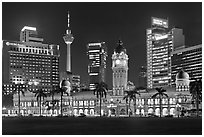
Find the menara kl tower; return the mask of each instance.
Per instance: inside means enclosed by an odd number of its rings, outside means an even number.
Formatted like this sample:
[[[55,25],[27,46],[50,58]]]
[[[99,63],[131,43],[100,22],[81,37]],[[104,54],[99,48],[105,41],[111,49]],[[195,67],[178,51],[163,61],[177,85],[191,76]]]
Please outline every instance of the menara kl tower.
[[[67,26],[68,24],[67,28],[66,33],[63,37],[64,40],[67,45],[67,54],[66,69],[67,73],[70,74],[71,72],[71,57],[70,46],[72,43],[74,39],[73,35],[71,34],[70,23],[70,17],[69,12],[68,10],[68,13]]]

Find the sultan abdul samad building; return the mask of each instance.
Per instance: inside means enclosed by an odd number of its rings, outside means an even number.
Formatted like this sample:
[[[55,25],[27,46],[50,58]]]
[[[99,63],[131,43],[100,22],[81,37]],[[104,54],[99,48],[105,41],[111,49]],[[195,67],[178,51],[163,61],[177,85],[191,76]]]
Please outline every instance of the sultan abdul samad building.
[[[170,79],[175,82],[175,86],[170,87],[164,87],[168,96],[169,97],[163,97],[161,101],[162,105],[160,109],[160,102],[159,97],[153,98],[151,97],[158,92],[154,89],[146,90],[139,90],[140,95],[136,95],[136,101],[135,108],[132,100],[130,103],[130,108],[128,103],[123,99],[125,95],[124,91],[133,89],[134,85],[129,86],[128,75],[128,55],[126,50],[121,41],[119,41],[116,47],[112,56],[113,85],[113,89],[108,90],[106,98],[103,98],[101,104],[102,104],[101,111],[102,115],[109,116],[115,116],[134,115],[134,113],[137,115],[145,116],[149,114],[160,115],[160,111],[163,116],[170,115],[177,116],[181,115],[182,110],[186,111],[187,110],[195,109],[195,105],[191,105],[192,97],[189,91],[190,78],[188,73],[186,71],[189,69],[179,69],[175,74],[175,79]],[[42,58],[44,62],[35,61],[36,64],[28,64],[31,66],[27,66],[26,62],[19,62],[24,64],[26,72],[21,72],[30,79],[35,79],[39,73],[34,72],[39,72],[38,68],[41,69],[38,65],[35,70],[31,70],[32,66],[36,65],[43,63],[48,71],[45,73],[40,70],[41,74],[45,74],[49,73],[50,69],[56,70],[50,72],[56,72],[51,76],[59,75],[57,70],[58,64],[58,46],[52,45],[43,45],[41,39],[37,39],[38,41],[36,44],[36,37],[34,42],[21,42],[20,45],[23,45],[16,49],[16,47],[12,47],[15,52],[10,52],[11,55],[16,54],[16,52],[26,52],[24,58],[28,59],[27,56],[32,57],[37,56],[33,53],[41,53],[47,55],[42,57],[38,54],[40,60]],[[78,114],[83,113],[89,116],[94,116],[100,114],[99,99],[94,95],[93,91],[82,91],[80,92],[72,93],[71,96],[64,95],[62,104],[63,108],[63,115],[80,115]],[[40,104],[36,99],[35,94],[31,92],[26,92],[24,97],[21,93],[20,96],[21,100],[20,105],[21,109],[20,110],[22,115],[27,115],[31,114],[35,115],[39,115],[40,109],[40,105],[41,103],[41,114],[48,116],[54,116],[59,115],[61,111],[60,108],[61,105],[59,101],[53,109],[48,109],[51,104],[52,96],[47,96]],[[36,90],[40,87],[45,88],[46,86],[48,92],[52,87],[48,85],[50,85],[49,80],[56,84],[59,83],[59,79],[52,77],[52,79],[47,78],[43,77],[42,79],[44,83],[38,86],[31,86]],[[14,107],[8,111],[8,115],[16,115],[18,111],[18,95],[14,93]],[[189,56],[192,55],[192,52],[199,56],[199,58],[202,57],[202,53],[195,51],[191,51]],[[70,82],[66,81],[63,81],[64,86],[70,86]],[[60,95],[56,94],[54,97],[55,100],[60,100]],[[4,42],[4,45],[11,46],[9,42]],[[10,90],[9,84],[5,84],[6,88]],[[17,81],[24,79],[22,78],[16,77]],[[189,49],[187,52],[185,49],[186,54],[185,55],[189,54]],[[56,59],[49,63],[50,59]],[[14,62],[10,65],[14,65],[18,62]],[[199,64],[202,63],[200,58],[199,60]],[[201,103],[198,108],[202,108]],[[182,53],[174,53],[176,55]],[[32,72],[28,74],[26,71]],[[26,48],[21,49],[22,46]],[[31,62],[35,59],[32,58]],[[49,67],[50,64],[53,67]],[[31,45],[35,44],[34,47]],[[176,67],[176,64],[173,65]]]
[[[113,53],[112,58],[113,82],[113,90],[108,90],[107,97],[102,99],[102,107],[101,109],[102,115],[110,116],[123,116],[128,114],[133,115],[134,113],[134,106],[132,101],[130,104],[130,109],[128,109],[128,103],[123,99],[124,95],[124,91],[129,89],[134,88],[134,86],[130,87],[127,82],[128,76],[128,56],[126,50],[122,44],[122,42],[119,42]],[[191,101],[191,97],[189,91],[189,75],[182,70],[176,74],[176,87],[172,87],[164,88],[167,90],[168,98],[162,98],[162,116],[171,115],[176,116],[180,115],[182,109],[188,110],[192,108]],[[63,115],[77,115],[83,113],[89,116],[99,115],[99,100],[93,93],[93,91],[83,91],[74,93],[70,96],[63,96]],[[160,112],[159,98],[151,98],[157,91],[153,89],[148,91],[144,90],[139,91],[141,96],[137,95],[136,104],[136,115],[140,115],[144,116],[150,113],[154,114],[159,116]],[[25,97],[21,96],[22,105],[26,104],[30,104],[31,101],[34,101],[36,105],[34,106],[21,106],[27,109],[22,109],[22,114],[28,115],[30,113],[38,115],[39,113],[39,106],[36,101],[33,95],[29,95],[26,92]],[[59,106],[55,108],[53,112],[52,110],[47,110],[47,106],[42,105],[42,115],[56,115],[60,114],[60,104],[57,105]],[[48,97],[44,100],[50,101],[52,97]],[[55,95],[55,99],[59,99],[59,95]],[[17,98],[15,97],[13,102],[17,102]]]

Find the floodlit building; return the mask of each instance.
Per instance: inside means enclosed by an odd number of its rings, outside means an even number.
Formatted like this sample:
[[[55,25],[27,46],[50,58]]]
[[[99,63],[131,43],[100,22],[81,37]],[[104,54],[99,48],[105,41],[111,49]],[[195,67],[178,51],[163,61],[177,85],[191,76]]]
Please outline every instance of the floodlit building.
[[[126,50],[123,46],[122,40],[121,42],[120,40],[117,47],[116,47],[112,56],[112,62],[113,78],[113,95],[116,96],[123,96],[124,94],[124,90],[126,90],[127,83],[128,77],[128,56],[126,52]]]
[[[101,82],[101,81],[105,82],[106,74],[106,64],[107,52],[107,48],[105,44],[105,42],[92,42],[94,43],[89,43],[87,46],[87,53],[89,62],[88,65],[89,84],[89,86],[90,89],[95,89],[96,84]]]
[[[175,81],[177,72],[181,69],[182,69],[187,72],[190,76],[190,80],[193,81],[197,79],[202,79],[202,45],[200,44],[195,46],[179,48],[180,49],[174,50],[171,54],[171,67],[172,73],[171,82],[174,87],[175,85]]]
[[[171,52],[172,52],[174,48],[178,48],[183,46],[184,44],[184,38],[182,30],[177,28],[170,29],[168,24],[168,20],[152,17],[152,19],[151,28],[146,29],[147,42],[146,40],[147,48],[147,88],[151,88],[169,86],[171,85]]]
[[[35,85],[29,86],[29,91],[34,91],[40,88],[42,88],[46,91],[52,90],[53,86],[57,86],[59,83],[59,45],[53,44],[46,44],[42,43],[43,39],[37,37],[37,31],[35,27],[30,27],[26,26],[21,30],[20,35],[20,40],[22,41],[17,41],[3,40],[3,57],[2,61],[3,81],[3,87],[4,91],[8,93],[12,93],[14,91],[15,87],[15,82],[18,83],[27,83],[26,85],[22,85],[28,88],[28,83],[31,82],[36,79],[40,81],[39,85],[33,86]]]

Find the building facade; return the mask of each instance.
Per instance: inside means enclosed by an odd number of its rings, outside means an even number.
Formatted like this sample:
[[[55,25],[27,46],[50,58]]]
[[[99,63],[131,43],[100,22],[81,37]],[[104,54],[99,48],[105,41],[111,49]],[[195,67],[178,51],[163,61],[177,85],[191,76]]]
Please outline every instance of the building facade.
[[[139,87],[147,88],[147,70],[145,66],[141,66],[140,69],[139,74],[138,78],[139,76],[138,80],[139,78]]]
[[[100,83],[101,81],[105,82],[106,74],[106,64],[107,52],[107,48],[105,44],[105,42],[99,42],[95,43],[89,43],[87,46],[87,53],[89,62],[88,65],[89,84],[89,86],[90,89],[95,89],[96,83]]]
[[[147,88],[153,88],[163,86],[170,86],[171,84],[171,51],[172,53],[174,47],[176,48],[180,47],[184,45],[184,38],[182,30],[177,28],[169,29],[168,22],[168,21],[169,20],[152,17],[152,21],[151,28],[150,28],[146,30],[147,42],[146,40],[147,48]]]
[[[182,69],[187,72],[190,76],[190,80],[193,81],[197,79],[202,79],[202,46],[201,44],[199,45],[193,46],[186,48],[182,48],[175,50],[171,53],[171,57],[172,63],[171,61],[172,73],[172,78],[171,76],[172,81],[171,82],[174,87],[175,85],[175,81],[177,72],[181,69]]]
[[[128,77],[128,55],[126,54],[126,50],[123,46],[123,44],[120,40],[117,47],[116,47],[112,56],[112,62],[113,78],[113,95],[116,96],[123,96],[124,94],[124,90],[126,90],[127,83]]]
[[[3,58],[2,62],[3,80],[3,89],[7,92],[11,93],[13,92],[15,87],[15,83],[27,83],[27,84],[23,85],[30,89],[30,91],[34,91],[40,88],[42,88],[46,91],[52,90],[53,86],[57,86],[59,83],[59,45],[51,44],[46,44],[42,43],[42,38],[37,39],[36,35],[35,35],[35,39],[33,34],[38,34],[37,33],[36,30],[37,29],[33,27],[29,27],[25,26],[21,31],[20,36],[21,41],[12,41],[4,40],[3,43]],[[29,81],[30,82],[31,82],[36,79],[40,80],[40,84],[36,86],[28,86]]]

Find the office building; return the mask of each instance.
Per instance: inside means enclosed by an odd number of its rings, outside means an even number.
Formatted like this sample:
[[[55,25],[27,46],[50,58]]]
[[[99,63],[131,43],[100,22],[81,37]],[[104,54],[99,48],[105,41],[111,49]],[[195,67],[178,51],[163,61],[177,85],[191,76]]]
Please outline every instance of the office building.
[[[106,72],[106,64],[107,52],[107,48],[105,44],[105,42],[92,42],[94,43],[89,43],[87,46],[87,53],[89,62],[88,65],[89,83],[89,88],[91,89],[95,89],[96,84],[102,82],[102,81],[105,82]]]
[[[147,37],[147,84],[147,88],[151,88],[169,86],[171,85],[171,53],[174,49],[182,47],[184,45],[184,38],[183,34],[182,29],[172,28],[174,29],[169,29],[168,22],[168,21],[169,20],[152,17],[152,21],[151,28],[147,29],[146,33]]]
[[[171,54],[171,61],[172,77],[172,81],[171,81],[173,86],[175,86],[175,81],[177,72],[182,69],[189,74],[191,82],[197,79],[202,79],[202,44],[199,45],[193,46],[185,48],[181,48],[173,51]]]
[[[139,87],[141,87],[146,88],[147,86],[147,70],[145,66],[141,66],[140,68],[139,75],[139,79],[138,77],[139,81]]]
[[[57,86],[59,83],[59,45],[51,44],[44,44],[42,38],[37,38],[37,31],[35,27],[30,27],[26,26],[21,30],[20,37],[21,41],[16,41],[4,40],[3,43],[3,57],[2,61],[3,81],[3,90],[4,88],[6,93],[11,93],[13,92],[15,87],[14,82],[20,82],[25,83],[27,84],[23,85],[28,87],[28,83],[37,80],[39,81],[39,84],[35,86],[33,85],[29,86],[29,91],[34,91],[40,88],[42,88],[46,93],[47,91],[52,90],[53,86]]]

